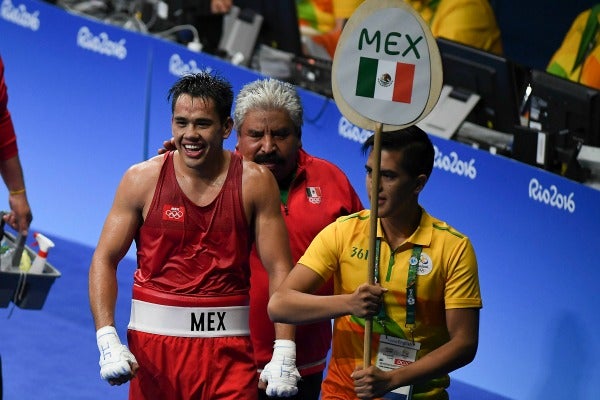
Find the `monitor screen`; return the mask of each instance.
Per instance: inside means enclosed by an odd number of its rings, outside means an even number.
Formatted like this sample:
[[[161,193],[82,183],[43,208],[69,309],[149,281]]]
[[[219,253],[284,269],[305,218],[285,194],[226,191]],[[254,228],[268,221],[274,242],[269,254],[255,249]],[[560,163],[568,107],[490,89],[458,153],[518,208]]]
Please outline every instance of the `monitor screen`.
[[[472,47],[442,38],[436,39],[442,60],[444,75],[444,84],[465,92],[478,94],[481,99],[467,118],[468,121],[493,130],[512,134],[515,125],[519,125],[519,99],[522,89],[523,71],[518,65],[503,57]]]
[[[531,86],[529,122],[530,127],[544,132],[571,139],[576,138],[580,139],[584,145],[600,147],[600,91],[596,89],[550,74],[544,71],[535,70],[531,71]]]
[[[248,8],[263,16],[263,20],[258,39],[258,42],[283,51],[297,55],[302,55],[302,48],[296,8],[296,4],[295,0],[234,0],[233,3],[241,9]]]

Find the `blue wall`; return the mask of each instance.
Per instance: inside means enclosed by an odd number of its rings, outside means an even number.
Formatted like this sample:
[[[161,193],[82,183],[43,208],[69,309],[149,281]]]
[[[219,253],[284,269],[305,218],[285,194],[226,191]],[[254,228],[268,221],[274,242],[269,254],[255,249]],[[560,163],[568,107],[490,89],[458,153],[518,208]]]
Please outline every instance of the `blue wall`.
[[[600,344],[594,335],[600,328],[597,312],[600,306],[595,286],[600,277],[596,253],[600,245],[600,192],[590,188],[503,157],[476,150],[456,142],[433,138],[436,149],[436,169],[422,197],[423,206],[472,238],[479,258],[484,307],[482,311],[480,348],[475,362],[453,374],[455,380],[513,399],[541,399],[556,398],[585,399],[600,398],[600,388],[591,382],[600,382]],[[4,58],[12,112],[17,131],[34,219],[32,229],[94,247],[118,182],[128,166],[155,154],[164,139],[170,137],[170,107],[166,100],[167,90],[181,72],[206,67],[219,70],[232,81],[235,89],[258,76],[255,72],[233,66],[206,55],[191,52],[178,45],[73,15],[36,0],[4,0],[0,20],[0,52]],[[306,116],[302,143],[309,152],[333,161],[345,171],[368,205],[364,188],[364,160],[358,145],[369,133],[347,123],[332,100],[301,90]],[[72,265],[54,265],[66,275]],[[228,140],[227,147],[232,148],[235,140]],[[1,188],[0,199],[7,193]]]

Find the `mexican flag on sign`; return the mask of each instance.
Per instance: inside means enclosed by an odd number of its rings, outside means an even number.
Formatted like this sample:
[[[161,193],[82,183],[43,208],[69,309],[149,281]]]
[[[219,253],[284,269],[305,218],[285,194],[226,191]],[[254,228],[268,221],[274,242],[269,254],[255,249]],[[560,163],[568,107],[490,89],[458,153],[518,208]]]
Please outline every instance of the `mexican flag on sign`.
[[[410,64],[385,60],[380,60],[367,57],[361,57],[359,67],[356,89],[356,96],[373,98],[396,102],[407,103],[411,102],[412,93],[415,69],[415,64]]]

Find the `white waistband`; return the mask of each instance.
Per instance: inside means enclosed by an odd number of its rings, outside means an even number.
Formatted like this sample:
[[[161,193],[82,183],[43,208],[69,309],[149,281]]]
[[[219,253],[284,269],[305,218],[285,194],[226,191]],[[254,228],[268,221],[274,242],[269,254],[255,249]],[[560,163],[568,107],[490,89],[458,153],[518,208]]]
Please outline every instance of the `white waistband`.
[[[213,307],[180,307],[155,304],[133,299],[131,307],[131,314],[128,328],[132,330],[169,336],[188,337],[212,337],[249,336],[249,306]]]

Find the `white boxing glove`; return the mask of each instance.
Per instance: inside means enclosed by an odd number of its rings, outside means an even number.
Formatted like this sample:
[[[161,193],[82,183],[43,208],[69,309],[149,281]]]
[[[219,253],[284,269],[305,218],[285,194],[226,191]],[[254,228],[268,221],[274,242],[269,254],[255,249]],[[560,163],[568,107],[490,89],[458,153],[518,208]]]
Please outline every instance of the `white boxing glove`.
[[[134,374],[132,367],[137,362],[134,356],[129,350],[127,346],[121,343],[114,326],[105,326],[96,331],[97,343],[100,354],[100,359],[99,364],[101,368],[100,372],[101,378],[108,381],[112,384],[120,384],[132,378]]]
[[[266,391],[267,396],[282,397],[288,397],[296,395],[298,391],[297,383],[301,377],[296,367],[296,346],[294,341],[290,340],[275,340],[273,353],[271,361],[266,365],[260,375],[260,380],[268,383]]]

